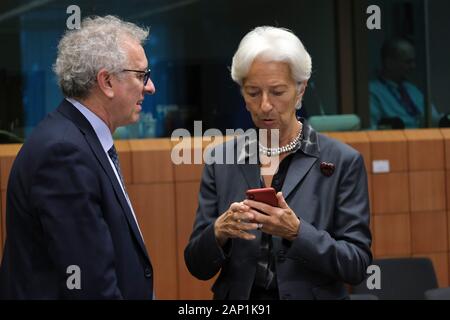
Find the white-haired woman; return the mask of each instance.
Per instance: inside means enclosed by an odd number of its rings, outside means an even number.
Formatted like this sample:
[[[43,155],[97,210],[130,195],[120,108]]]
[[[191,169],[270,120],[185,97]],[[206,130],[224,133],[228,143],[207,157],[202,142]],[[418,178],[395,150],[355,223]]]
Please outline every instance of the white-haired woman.
[[[370,249],[369,208],[366,174],[362,157],[358,152],[346,145],[317,133],[302,119],[297,119],[295,110],[301,107],[301,101],[311,74],[311,59],[300,40],[289,30],[267,26],[254,29],[243,38],[233,58],[231,76],[239,85],[248,110],[256,127],[268,130],[269,139],[258,143],[258,163],[212,164],[205,165],[200,188],[199,205],[193,231],[185,252],[185,261],[191,273],[199,279],[209,279],[221,271],[212,289],[216,299],[344,299],[348,297],[344,283],[356,284],[362,281],[372,258]],[[246,190],[271,186],[276,190],[277,206],[245,199]],[[217,147],[227,154],[242,155],[238,139]],[[275,157],[280,161],[276,171],[264,170],[264,161]],[[271,144],[270,129],[279,129],[278,147]]]

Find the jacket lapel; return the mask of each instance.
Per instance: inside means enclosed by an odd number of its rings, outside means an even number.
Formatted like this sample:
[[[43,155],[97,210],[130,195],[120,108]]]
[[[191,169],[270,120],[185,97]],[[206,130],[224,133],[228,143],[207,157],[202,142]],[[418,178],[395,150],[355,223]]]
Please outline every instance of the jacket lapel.
[[[260,169],[258,164],[240,164],[238,166],[240,170],[243,175],[248,187],[248,189],[260,188],[261,186],[260,173]]]
[[[115,194],[126,217],[129,225],[143,252],[147,259],[150,261],[142,238],[130,208],[120,185],[110,164],[110,163],[96,134],[89,122],[75,107],[66,100],[65,99],[57,110],[76,124],[85,137],[91,149],[100,163],[103,169],[106,173],[113,187]]]
[[[282,188],[282,192],[285,199],[287,199],[290,194],[296,186],[300,183],[311,168],[317,160],[317,158],[304,156],[301,152],[298,152],[292,160],[290,165]]]
[[[243,137],[239,137],[235,139],[234,149],[234,153],[236,156],[235,161],[238,165],[239,169],[244,177],[247,184],[248,189],[260,188],[261,186],[260,169],[258,161],[257,146],[257,140],[252,138],[244,140],[246,142],[241,144]],[[239,146],[241,149],[239,150]]]
[[[303,138],[299,149],[294,156],[291,162],[282,188],[282,192],[285,199],[289,196],[296,186],[301,183],[305,176],[307,174],[319,157],[320,151],[318,140],[318,135],[306,121],[301,119],[303,126]]]

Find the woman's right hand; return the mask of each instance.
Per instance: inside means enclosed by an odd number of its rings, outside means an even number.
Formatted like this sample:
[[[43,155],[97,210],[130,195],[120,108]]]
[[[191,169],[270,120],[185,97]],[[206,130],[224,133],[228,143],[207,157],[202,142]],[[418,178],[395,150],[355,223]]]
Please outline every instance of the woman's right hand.
[[[235,202],[230,205],[229,209],[216,219],[214,227],[215,236],[220,246],[224,246],[226,242],[229,238],[239,238],[247,240],[252,240],[257,237],[253,234],[249,233],[246,231],[255,230],[258,228],[258,224],[250,222],[254,220],[254,214],[250,212],[250,208],[242,203],[244,202]]]

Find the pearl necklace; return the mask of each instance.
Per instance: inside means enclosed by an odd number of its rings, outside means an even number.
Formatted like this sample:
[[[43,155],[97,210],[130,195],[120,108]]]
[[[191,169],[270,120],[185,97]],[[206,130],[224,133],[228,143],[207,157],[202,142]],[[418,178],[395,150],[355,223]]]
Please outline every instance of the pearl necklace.
[[[264,155],[269,157],[273,156],[277,156],[284,153],[290,152],[297,148],[297,147],[302,140],[303,136],[303,125],[297,136],[289,143],[287,145],[275,148],[268,148],[259,143],[259,152]]]

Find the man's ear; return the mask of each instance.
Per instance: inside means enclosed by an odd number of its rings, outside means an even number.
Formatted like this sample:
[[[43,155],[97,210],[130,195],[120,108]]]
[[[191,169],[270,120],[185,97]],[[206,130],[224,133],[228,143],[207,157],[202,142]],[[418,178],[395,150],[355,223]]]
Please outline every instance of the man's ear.
[[[104,94],[106,96],[109,98],[113,98],[114,96],[114,92],[112,84],[112,77],[108,71],[104,69],[100,69],[100,70],[97,74],[97,83],[99,88]]]

